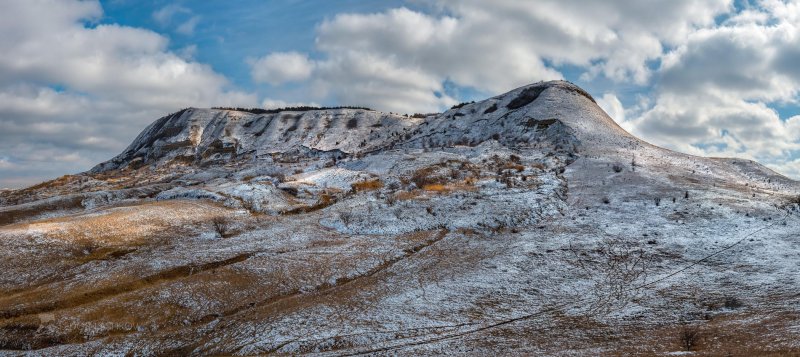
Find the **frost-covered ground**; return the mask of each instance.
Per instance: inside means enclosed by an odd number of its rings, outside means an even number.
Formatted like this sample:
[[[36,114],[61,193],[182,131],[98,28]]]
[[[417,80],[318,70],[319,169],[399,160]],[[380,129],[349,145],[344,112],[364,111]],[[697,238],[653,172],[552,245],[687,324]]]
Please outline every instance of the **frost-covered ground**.
[[[757,164],[741,160],[699,158],[656,148],[625,133],[580,89],[563,81],[536,84],[423,119],[350,109],[264,114],[192,108],[156,121],[122,155],[83,174],[63,177],[28,189],[0,192],[0,355],[260,355],[264,354],[377,355],[500,354],[527,355],[790,355],[800,353],[800,185]]]

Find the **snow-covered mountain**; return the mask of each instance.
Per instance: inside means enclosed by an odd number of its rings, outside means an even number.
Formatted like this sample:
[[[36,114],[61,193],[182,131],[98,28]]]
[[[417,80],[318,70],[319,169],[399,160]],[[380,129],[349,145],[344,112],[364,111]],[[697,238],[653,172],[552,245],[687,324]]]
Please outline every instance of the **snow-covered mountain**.
[[[800,184],[749,160],[694,157],[653,146],[623,131],[583,89],[565,81],[531,84],[483,101],[459,106],[443,113],[411,117],[360,109],[337,109],[267,112],[189,108],[154,121],[121,154],[83,174],[67,176],[25,189],[0,193],[0,266],[5,272],[0,284],[0,351],[52,354],[357,354],[661,354],[689,349],[712,354],[797,353],[799,279]]]
[[[292,153],[301,155],[327,153],[345,156],[361,156],[392,148],[420,148],[465,145],[474,146],[493,139],[502,144],[513,144],[563,140],[565,145],[572,139],[568,127],[577,129],[587,136],[606,136],[616,138],[628,135],[596,106],[585,104],[594,101],[588,93],[567,82],[550,82],[530,85],[482,102],[467,104],[444,113],[423,118],[415,118],[360,109],[345,109],[290,111],[266,114],[257,114],[241,111],[189,108],[161,118],[145,129],[123,153],[111,160],[95,167],[91,172],[96,173],[138,165],[167,165],[177,161],[201,166],[244,158],[256,160],[270,155]],[[574,111],[583,117],[579,120],[566,123],[554,118],[563,110]],[[538,105],[529,105],[546,91]],[[592,132],[608,127],[612,132]],[[570,94],[569,98],[560,98],[565,93]]]

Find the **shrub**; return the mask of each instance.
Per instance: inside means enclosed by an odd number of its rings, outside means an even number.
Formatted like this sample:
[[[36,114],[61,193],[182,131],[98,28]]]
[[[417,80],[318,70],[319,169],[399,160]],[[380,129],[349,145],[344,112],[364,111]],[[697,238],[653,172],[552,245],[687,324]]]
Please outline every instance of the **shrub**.
[[[221,216],[217,216],[212,219],[211,222],[213,229],[217,232],[220,237],[225,238],[230,237],[232,234],[231,230],[231,226],[227,219]]]
[[[295,197],[299,194],[299,190],[295,187],[281,187],[280,189],[290,195]]]
[[[694,327],[690,326],[686,326],[681,330],[680,337],[680,342],[682,347],[687,351],[692,351],[696,347],[699,340],[700,335],[698,330]]]
[[[617,173],[620,173],[623,169],[622,165],[618,164],[620,163],[615,163],[612,167],[613,171]]]
[[[455,105],[450,108],[451,110],[456,109],[462,108],[463,107],[469,104],[472,104],[476,102],[472,101],[470,102],[463,102]]]
[[[726,296],[724,300],[724,307],[727,309],[734,310],[739,308],[743,306],[743,305],[739,299],[735,297],[730,296]]]
[[[347,211],[342,211],[340,212],[339,213],[339,217],[345,226],[349,226],[353,219],[353,215],[351,212]]]
[[[347,128],[350,129],[354,129],[358,127],[358,122],[357,118],[352,118],[350,119],[349,119],[346,125]]]
[[[274,178],[279,182],[285,182],[286,178],[285,174],[278,172],[279,173],[274,173],[269,175]]]
[[[394,206],[397,200],[397,196],[394,194],[388,194],[386,197],[386,203],[390,206]]]
[[[603,203],[606,204],[610,204],[610,199],[608,197],[604,197],[602,200]]]
[[[436,176],[434,167],[425,167],[427,168],[420,169],[414,172],[411,177],[411,182],[413,182],[417,187],[421,188],[428,184],[432,184],[436,183],[440,181]]]

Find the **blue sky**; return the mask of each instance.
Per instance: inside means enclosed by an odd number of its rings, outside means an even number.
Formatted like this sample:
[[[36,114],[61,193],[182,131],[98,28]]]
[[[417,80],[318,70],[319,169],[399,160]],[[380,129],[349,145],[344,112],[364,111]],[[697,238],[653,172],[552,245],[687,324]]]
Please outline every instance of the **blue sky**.
[[[145,126],[162,115],[189,106],[249,106],[276,107],[301,104],[367,106],[380,110],[405,113],[441,111],[460,101],[479,100],[535,81],[565,78],[587,89],[617,122],[632,133],[652,143],[696,155],[737,157],[757,160],[786,175],[800,178],[800,43],[800,2],[793,0],[675,0],[586,2],[577,0],[542,0],[534,2],[507,0],[387,0],[365,1],[285,0],[259,1],[7,0],[0,4],[0,87],[0,187],[21,187],[65,174],[83,171],[123,150]]]
[[[196,60],[210,65],[217,71],[224,74],[237,86],[246,90],[263,91],[269,95],[279,91],[269,86],[255,84],[250,79],[250,71],[245,63],[244,58],[263,56],[271,52],[282,51],[313,52],[316,25],[328,17],[341,12],[378,12],[392,7],[403,6],[403,1],[356,1],[352,0],[334,1],[305,0],[283,1],[268,1],[248,0],[232,2],[228,1],[136,1],[112,0],[102,2],[105,12],[102,23],[115,23],[144,28],[168,35],[170,39],[169,49],[177,52],[188,46],[197,45]],[[170,18],[168,23],[161,23],[155,19],[153,14],[172,5],[189,11],[180,10]],[[178,31],[179,26],[195,17],[199,17],[195,30],[189,34]]]

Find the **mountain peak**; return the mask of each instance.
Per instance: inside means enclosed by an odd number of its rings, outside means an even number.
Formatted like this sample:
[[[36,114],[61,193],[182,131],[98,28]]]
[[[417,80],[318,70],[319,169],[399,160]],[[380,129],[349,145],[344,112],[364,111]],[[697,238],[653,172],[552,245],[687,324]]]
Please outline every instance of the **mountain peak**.
[[[180,164],[206,165],[269,155],[305,152],[339,152],[343,155],[360,155],[390,148],[424,148],[460,145],[477,145],[490,139],[507,144],[531,143],[566,150],[574,150],[579,141],[591,141],[599,135],[627,136],[599,107],[591,95],[579,87],[567,81],[550,81],[531,84],[483,101],[467,104],[436,115],[418,118],[379,112],[363,108],[288,108],[284,110],[243,110],[236,108],[203,109],[188,108],[158,119],[144,130],[124,152],[111,160],[97,165],[91,172],[101,172],[128,167]]]

